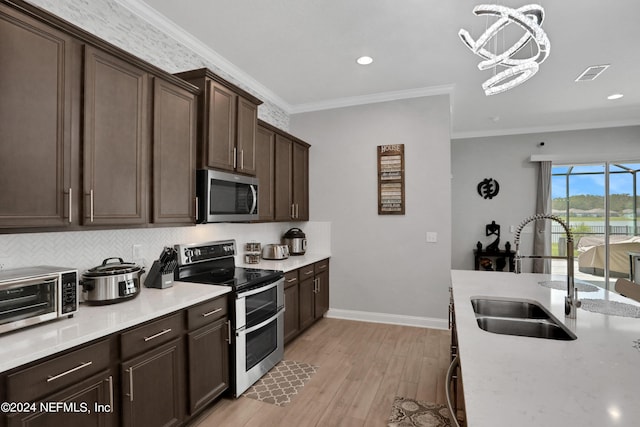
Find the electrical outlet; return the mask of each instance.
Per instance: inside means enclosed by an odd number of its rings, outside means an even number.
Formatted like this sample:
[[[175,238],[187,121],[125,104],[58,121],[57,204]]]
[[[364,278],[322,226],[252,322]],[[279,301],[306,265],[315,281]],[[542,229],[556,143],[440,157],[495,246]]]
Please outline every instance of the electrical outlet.
[[[436,243],[437,241],[437,232],[427,232],[426,235],[426,239],[427,243]]]

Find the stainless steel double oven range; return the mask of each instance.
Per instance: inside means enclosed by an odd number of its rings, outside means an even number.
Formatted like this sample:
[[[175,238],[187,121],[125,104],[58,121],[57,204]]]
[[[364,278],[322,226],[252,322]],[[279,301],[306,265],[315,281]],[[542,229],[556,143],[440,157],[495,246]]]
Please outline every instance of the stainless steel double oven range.
[[[236,244],[234,240],[228,240],[196,244],[176,245],[179,261],[179,267],[175,275],[176,280],[216,285],[228,286],[232,287],[229,310],[230,314],[231,356],[232,363],[231,388],[235,397],[239,396],[283,358],[284,350],[284,274],[280,271],[235,267]]]

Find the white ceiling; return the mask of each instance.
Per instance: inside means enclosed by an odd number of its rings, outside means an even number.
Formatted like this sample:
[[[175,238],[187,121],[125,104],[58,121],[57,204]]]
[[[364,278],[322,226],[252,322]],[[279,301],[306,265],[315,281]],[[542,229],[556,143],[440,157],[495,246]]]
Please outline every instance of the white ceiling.
[[[543,26],[551,42],[551,52],[537,74],[521,86],[501,94],[486,97],[481,87],[482,82],[493,75],[492,71],[479,71],[477,65],[480,59],[464,46],[456,33],[463,27],[476,39],[485,29],[489,20],[472,14],[473,6],[482,1],[440,0],[143,0],[150,6],[228,61],[223,69],[247,81],[263,95],[291,113],[366,102],[372,100],[451,92],[452,99],[452,137],[463,137],[640,124],[640,52],[637,35],[640,0],[540,0],[546,14]],[[611,63],[610,68],[593,82],[573,82],[587,66]],[[365,54],[374,57],[374,63],[366,67],[357,65],[354,59]],[[499,4],[517,8],[529,2],[507,0]],[[618,92],[625,94],[621,100],[610,101],[605,97]],[[124,3],[144,5],[141,0],[120,0]]]

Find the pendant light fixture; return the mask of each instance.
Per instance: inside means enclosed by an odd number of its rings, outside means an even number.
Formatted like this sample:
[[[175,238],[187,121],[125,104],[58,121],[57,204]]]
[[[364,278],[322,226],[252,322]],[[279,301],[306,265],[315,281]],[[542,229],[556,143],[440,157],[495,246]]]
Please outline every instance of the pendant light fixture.
[[[473,9],[473,13],[478,16],[495,16],[499,18],[475,41],[466,29],[460,29],[458,34],[462,41],[470,50],[483,59],[477,66],[481,70],[493,69],[497,71],[497,67],[505,68],[483,83],[482,87],[488,96],[503,92],[522,84],[536,74],[539,69],[539,65],[548,57],[550,50],[550,42],[546,34],[541,27],[544,17],[544,10],[540,5],[531,4],[515,9],[499,5],[478,5]],[[491,51],[486,48],[491,40],[512,23],[516,24],[525,30],[525,34],[510,47],[502,52]],[[524,58],[516,55],[528,44],[533,48],[530,56]]]

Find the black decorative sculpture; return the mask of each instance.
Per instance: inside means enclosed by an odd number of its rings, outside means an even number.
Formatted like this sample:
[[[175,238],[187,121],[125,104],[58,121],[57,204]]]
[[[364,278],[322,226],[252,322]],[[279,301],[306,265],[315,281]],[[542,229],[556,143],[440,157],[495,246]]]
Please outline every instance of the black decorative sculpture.
[[[500,233],[500,225],[496,224],[494,220],[492,223],[486,225],[486,236],[497,235],[496,240],[486,247],[486,252],[490,253],[492,252],[494,253],[499,251]]]
[[[479,195],[485,199],[491,199],[498,195],[500,187],[498,182],[492,178],[486,178],[477,185],[477,191]]]

